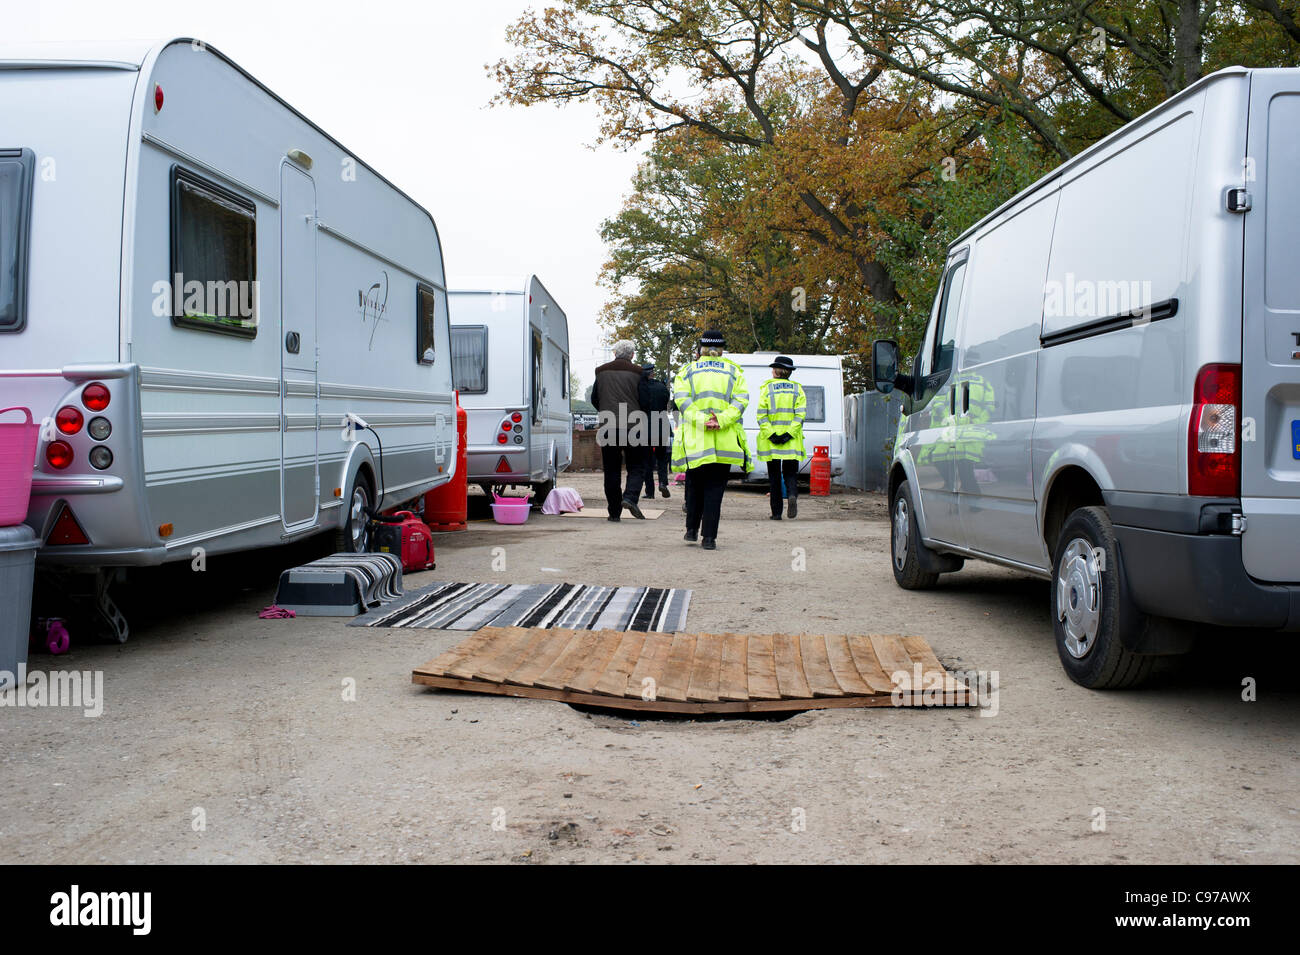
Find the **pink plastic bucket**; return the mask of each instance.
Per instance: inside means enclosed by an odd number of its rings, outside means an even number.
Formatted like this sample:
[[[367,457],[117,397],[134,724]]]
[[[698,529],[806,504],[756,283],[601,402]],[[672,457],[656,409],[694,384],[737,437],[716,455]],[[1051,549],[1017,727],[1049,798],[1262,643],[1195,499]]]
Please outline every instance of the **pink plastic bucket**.
[[[30,409],[23,407],[0,409],[0,416],[21,411],[26,418],[25,422],[0,421],[0,526],[13,526],[23,522],[27,515],[40,426],[33,421]]]
[[[519,498],[520,504],[512,504],[500,503],[501,499],[491,505],[495,521],[500,524],[522,524],[526,523],[531,509],[527,498]]]

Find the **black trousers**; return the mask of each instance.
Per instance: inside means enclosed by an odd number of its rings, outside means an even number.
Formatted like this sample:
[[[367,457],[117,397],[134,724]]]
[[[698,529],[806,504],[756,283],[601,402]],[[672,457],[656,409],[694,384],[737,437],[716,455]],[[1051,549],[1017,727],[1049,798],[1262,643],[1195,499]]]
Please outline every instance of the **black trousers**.
[[[668,481],[668,471],[670,452],[670,447],[661,446],[648,448],[645,470],[645,487],[647,495],[654,495],[656,471],[659,485],[667,487]]]
[[[602,465],[604,476],[604,487],[609,516],[620,517],[623,499],[636,501],[642,484],[645,465],[646,447],[612,444],[601,447]],[[626,491],[622,482],[622,469],[625,461],[627,470]]]
[[[703,539],[716,539],[720,520],[722,501],[730,473],[730,465],[725,463],[709,463],[688,469],[686,479],[686,530],[700,533]]]
[[[797,497],[797,477],[800,461],[793,459],[785,460],[771,460],[767,462],[767,466],[770,486],[770,495],[771,513],[775,516],[781,516],[783,508],[782,487],[782,477],[784,476],[785,489],[790,497]]]

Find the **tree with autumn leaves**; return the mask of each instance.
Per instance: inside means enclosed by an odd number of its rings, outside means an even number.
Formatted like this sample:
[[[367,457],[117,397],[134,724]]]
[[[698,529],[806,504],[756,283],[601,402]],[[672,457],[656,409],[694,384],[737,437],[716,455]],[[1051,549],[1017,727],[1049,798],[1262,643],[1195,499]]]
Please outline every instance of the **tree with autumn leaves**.
[[[494,65],[502,101],[518,104],[591,102],[601,110],[600,139],[623,146],[651,140],[626,205],[602,227],[611,254],[601,274],[610,294],[603,320],[614,335],[631,337],[667,367],[681,360],[690,339],[703,327],[720,325],[737,348],[836,352],[863,359],[874,336],[895,335],[912,347],[927,319],[946,245],[960,232],[1041,174],[1207,73],[1226,65],[1291,66],[1300,61],[1300,0],[1108,0],[944,0],[940,2],[866,2],[847,0],[568,0],[522,17],[507,32],[518,53]]]

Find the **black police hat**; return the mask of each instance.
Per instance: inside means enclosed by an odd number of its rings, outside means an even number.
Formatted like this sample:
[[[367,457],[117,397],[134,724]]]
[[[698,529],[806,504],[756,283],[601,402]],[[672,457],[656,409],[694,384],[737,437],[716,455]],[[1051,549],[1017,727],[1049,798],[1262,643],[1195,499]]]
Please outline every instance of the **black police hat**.
[[[779,356],[768,366],[772,368],[778,368],[793,371],[796,367],[791,359],[786,356]]]

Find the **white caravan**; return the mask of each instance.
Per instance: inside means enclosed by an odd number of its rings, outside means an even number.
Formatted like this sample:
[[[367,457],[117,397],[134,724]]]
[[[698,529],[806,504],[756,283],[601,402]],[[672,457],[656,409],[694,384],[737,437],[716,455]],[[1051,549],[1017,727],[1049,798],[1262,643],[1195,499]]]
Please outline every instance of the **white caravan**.
[[[486,493],[494,486],[531,485],[539,504],[554,486],[557,474],[569,467],[572,457],[572,420],[570,412],[570,367],[567,316],[535,275],[521,277],[467,279],[450,291],[451,331],[454,382],[468,419],[468,482],[480,484]]]
[[[276,544],[336,529],[345,548],[364,548],[363,506],[407,501],[448,480],[454,467],[455,417],[442,255],[435,223],[424,209],[215,49],[185,38],[150,46],[0,50],[0,406],[25,405],[43,422],[27,522],[43,543],[39,557],[51,563],[99,566],[142,565]]]
[[[834,355],[789,355],[796,368],[790,378],[803,386],[807,402],[804,429],[805,458],[800,467],[800,474],[807,477],[815,446],[829,447],[832,476],[842,475],[844,468],[845,444],[842,358]],[[757,411],[761,385],[772,376],[771,364],[779,353],[774,352],[740,354],[728,353],[727,357],[742,366],[751,399],[743,417],[751,457],[750,480],[767,481],[767,467],[756,459],[758,428]],[[733,467],[733,472],[740,473],[740,467]]]

